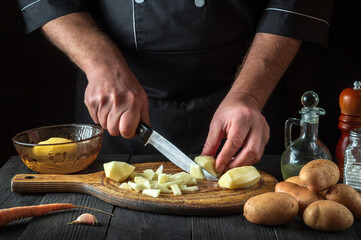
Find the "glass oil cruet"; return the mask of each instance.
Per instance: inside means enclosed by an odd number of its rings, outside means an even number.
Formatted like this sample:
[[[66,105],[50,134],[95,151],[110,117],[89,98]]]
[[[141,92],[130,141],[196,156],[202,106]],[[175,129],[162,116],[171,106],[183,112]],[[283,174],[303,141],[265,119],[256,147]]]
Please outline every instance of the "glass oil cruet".
[[[293,176],[297,176],[302,167],[311,160],[318,159],[327,159],[332,160],[331,154],[325,145],[320,141],[318,137],[319,115],[325,115],[325,110],[318,107],[319,99],[318,95],[312,91],[306,91],[301,98],[301,102],[304,107],[299,112],[301,115],[301,119],[293,118],[288,119],[285,124],[285,145],[286,149],[281,156],[281,169],[284,180]],[[292,126],[294,125],[300,126],[300,135],[296,140],[292,141]]]

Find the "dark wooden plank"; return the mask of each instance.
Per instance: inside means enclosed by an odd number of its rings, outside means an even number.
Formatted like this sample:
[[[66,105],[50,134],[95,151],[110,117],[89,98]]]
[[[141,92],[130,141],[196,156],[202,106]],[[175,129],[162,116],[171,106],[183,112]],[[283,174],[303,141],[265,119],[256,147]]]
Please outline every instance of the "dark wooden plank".
[[[32,219],[26,229],[22,234],[20,239],[59,239],[61,233],[61,239],[87,239],[91,240],[104,239],[107,233],[107,228],[112,216],[107,214],[87,209],[78,208],[67,210],[55,212],[38,217]],[[91,196],[83,194],[74,194],[60,193],[58,194],[47,194],[42,200],[41,204],[56,203],[71,203],[75,205],[84,206],[98,209],[112,213],[114,208],[113,206]],[[100,225],[96,226],[93,226],[81,224],[68,225],[66,224],[76,219],[80,215],[87,212],[93,214],[97,219]]]
[[[232,215],[234,216],[216,217],[193,217],[192,235],[192,239],[200,240],[221,239],[230,239],[228,240],[237,239],[276,239],[276,237],[271,226],[262,226],[250,223],[241,215]]]
[[[114,212],[114,216],[111,220],[106,240],[125,239],[139,239],[146,240],[163,239],[182,240],[191,239],[192,233],[192,226],[191,221],[192,217],[186,216],[179,216],[159,214],[155,214],[130,210],[117,207]]]
[[[349,240],[360,239],[360,227],[357,231],[354,231],[358,228],[354,226],[360,223],[354,223],[354,225],[348,229],[342,231],[334,232],[327,232],[315,230],[311,228],[304,224],[301,218],[297,217],[295,219],[286,225],[279,226],[275,226],[274,229],[277,239],[284,240],[290,240],[288,239],[297,240],[305,239],[310,240],[317,240],[321,239],[334,240]]]

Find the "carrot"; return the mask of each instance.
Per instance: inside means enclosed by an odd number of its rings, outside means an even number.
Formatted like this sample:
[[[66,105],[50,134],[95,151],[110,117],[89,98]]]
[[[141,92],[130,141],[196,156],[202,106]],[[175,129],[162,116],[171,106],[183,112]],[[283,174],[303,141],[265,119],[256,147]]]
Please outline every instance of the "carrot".
[[[88,207],[78,206],[68,203],[55,203],[53,204],[48,204],[33,206],[26,206],[16,207],[4,209],[0,209],[0,226],[3,226],[9,223],[18,219],[29,217],[34,217],[46,214],[47,213],[59,210],[71,209],[76,208],[84,208],[99,211],[108,214],[113,215],[113,214],[105,212],[101,210],[95,209]]]

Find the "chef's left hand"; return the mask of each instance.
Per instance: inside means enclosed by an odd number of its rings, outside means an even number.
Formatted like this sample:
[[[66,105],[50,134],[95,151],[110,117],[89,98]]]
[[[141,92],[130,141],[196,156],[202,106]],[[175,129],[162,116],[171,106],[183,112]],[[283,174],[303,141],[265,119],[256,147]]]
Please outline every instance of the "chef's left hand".
[[[234,93],[230,92],[221,103],[214,115],[210,125],[208,136],[201,155],[214,156],[216,153],[221,143],[222,139],[226,138],[226,140],[216,159],[216,168],[218,172],[222,172],[231,168],[247,165],[252,165],[259,161],[263,154],[265,146],[269,139],[269,132],[270,130],[265,118],[261,112],[261,108],[256,100],[252,95],[244,93]],[[241,149],[241,150],[236,156],[235,154]]]

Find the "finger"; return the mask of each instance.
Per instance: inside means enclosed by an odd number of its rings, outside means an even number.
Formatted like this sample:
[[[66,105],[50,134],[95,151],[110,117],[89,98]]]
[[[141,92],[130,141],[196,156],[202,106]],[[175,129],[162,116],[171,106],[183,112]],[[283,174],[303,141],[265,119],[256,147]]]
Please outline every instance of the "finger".
[[[250,131],[248,136],[244,143],[242,151],[238,154],[235,158],[227,167],[227,169],[231,169],[232,168],[241,166],[252,165],[258,162],[261,158],[263,154],[264,150],[264,148],[268,140],[269,135],[264,127],[262,128],[257,128],[253,129]]]
[[[97,114],[99,122],[100,125],[105,129],[109,128],[108,127],[107,125],[108,123],[108,116],[111,111],[111,106],[107,103],[103,104],[99,104],[98,112]]]
[[[98,109],[97,105],[92,103],[87,102],[89,101],[84,100],[84,104],[85,104],[91,117],[96,124],[99,124],[99,120],[97,115]]]
[[[120,133],[124,138],[129,139],[134,138],[136,133],[136,129],[140,121],[140,113],[139,111],[135,111],[129,112],[131,111],[126,111],[121,115],[119,123],[119,129]]]
[[[110,135],[114,136],[118,136],[120,133],[119,126],[120,118],[123,112],[122,112],[120,108],[115,108],[115,109],[111,111],[108,115],[107,124],[107,129]]]
[[[203,147],[201,155],[206,156],[215,156],[219,147],[224,136],[222,129],[222,127],[217,124],[213,124],[211,123],[208,135],[205,143]]]
[[[217,155],[216,166],[217,171],[222,172],[223,172],[239,149],[241,148],[247,133],[248,132],[240,127],[240,126],[236,125],[232,125],[230,129],[228,134],[227,139],[218,156]]]

